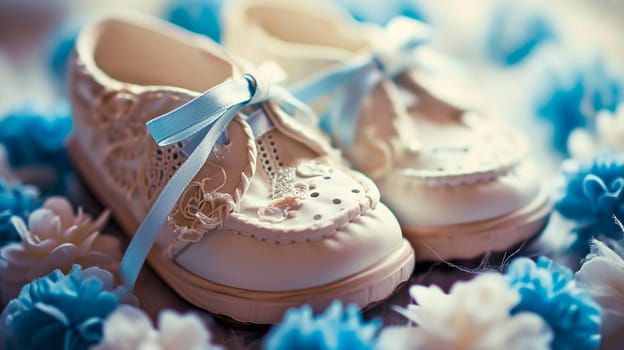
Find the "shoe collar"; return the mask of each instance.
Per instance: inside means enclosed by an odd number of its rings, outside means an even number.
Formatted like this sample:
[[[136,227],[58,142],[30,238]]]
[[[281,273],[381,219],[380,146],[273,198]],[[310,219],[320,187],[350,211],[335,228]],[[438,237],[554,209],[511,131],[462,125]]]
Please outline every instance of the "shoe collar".
[[[241,64],[237,63],[221,46],[209,39],[193,34],[167,22],[152,17],[130,12],[110,12],[96,18],[80,32],[76,45],[76,51],[81,61],[98,83],[112,90],[126,90],[138,94],[149,91],[166,89],[188,95],[194,96],[222,82],[241,76]],[[137,53],[144,54],[143,59],[136,59]],[[196,67],[201,64],[202,73],[198,74]],[[185,57],[188,62],[180,62],[179,57]],[[141,75],[136,72],[148,72]]]

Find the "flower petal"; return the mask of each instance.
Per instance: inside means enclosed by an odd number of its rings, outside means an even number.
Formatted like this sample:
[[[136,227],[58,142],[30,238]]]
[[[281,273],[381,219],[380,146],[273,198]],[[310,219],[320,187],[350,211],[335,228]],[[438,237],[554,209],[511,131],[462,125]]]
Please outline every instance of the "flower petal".
[[[56,216],[54,212],[48,209],[41,208],[34,211],[29,217],[29,221],[28,225],[29,229],[33,236],[46,238],[50,237],[51,239],[59,236],[61,229],[61,224],[60,219]]]
[[[48,198],[44,203],[42,207],[48,210],[58,217],[60,223],[60,227],[67,228],[74,224],[74,214],[72,206],[66,198],[58,196],[54,196]]]
[[[191,314],[185,315],[180,315],[171,311],[164,311],[160,313],[158,322],[160,334],[160,344],[165,349],[174,349],[178,348],[187,349],[191,349],[200,348],[209,342],[209,336],[201,320],[196,316]]]
[[[74,263],[76,256],[77,249],[72,243],[68,243],[57,246],[51,253],[48,258],[31,267],[28,274],[28,280],[32,280],[36,278],[44,276],[56,269],[59,269],[67,271]]]

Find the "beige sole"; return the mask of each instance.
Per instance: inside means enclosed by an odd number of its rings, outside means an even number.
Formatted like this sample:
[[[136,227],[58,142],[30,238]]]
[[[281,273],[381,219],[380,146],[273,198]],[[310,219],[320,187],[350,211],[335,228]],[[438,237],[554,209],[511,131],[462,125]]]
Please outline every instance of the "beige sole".
[[[508,250],[521,243],[527,241],[540,233],[547,222],[552,208],[552,204],[546,191],[542,191],[533,201],[523,208],[504,216],[489,220],[465,224],[430,227],[403,227],[404,236],[411,242],[418,262],[433,261],[441,261],[469,259],[481,256],[489,252],[502,252]]]
[[[271,324],[279,322],[288,308],[308,304],[316,311],[322,311],[335,299],[339,299],[346,303],[355,303],[364,309],[391,296],[395,290],[409,279],[415,265],[414,255],[410,245],[405,239],[401,247],[383,261],[360,273],[327,285],[307,289],[283,292],[268,292],[240,289],[218,284],[196,276],[165,257],[157,247],[153,247],[148,257],[148,263],[165,282],[182,297],[194,305],[215,314],[225,316],[239,322],[257,324]],[[107,191],[103,188],[90,158],[86,156],[78,143],[71,136],[67,143],[68,152],[76,170],[81,174],[83,180],[98,199],[109,208],[120,225],[127,234],[134,232],[138,225],[119,204],[126,202],[118,197],[111,191]]]

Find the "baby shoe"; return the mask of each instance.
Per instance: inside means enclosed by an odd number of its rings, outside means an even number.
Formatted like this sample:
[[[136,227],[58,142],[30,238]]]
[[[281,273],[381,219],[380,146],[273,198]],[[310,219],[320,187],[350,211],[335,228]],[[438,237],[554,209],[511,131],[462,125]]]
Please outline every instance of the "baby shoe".
[[[133,237],[120,266],[122,281],[132,288],[146,258],[162,279],[182,297],[199,307],[244,323],[277,323],[287,308],[306,303],[321,311],[335,298],[367,307],[386,298],[410,277],[414,265],[413,249],[403,237],[397,219],[379,200],[378,190],[368,178],[336,161],[330,146],[310,133],[297,112],[307,108],[266,77],[280,73],[276,66],[267,65],[253,73],[247,72],[212,41],[156,19],[126,14],[105,16],[87,25],[79,36],[70,69],[71,97],[75,124],[67,146],[74,165],[90,189],[111,210],[124,231]]]
[[[480,115],[466,96],[475,88],[463,89],[437,73],[448,66],[460,71],[447,59],[427,45],[428,29],[421,23],[405,18],[396,18],[385,28],[358,24],[345,13],[328,3],[317,1],[250,0],[230,3],[224,11],[224,45],[232,52],[255,62],[271,59],[287,70],[290,79],[286,85],[295,95],[314,106],[322,116],[320,125],[355,168],[372,178],[378,186],[383,200],[397,216],[405,235],[413,244],[417,260],[459,259],[476,257],[490,251],[504,251],[540,233],[552,206],[538,178],[535,166],[528,156],[528,144],[525,137],[506,125]]]

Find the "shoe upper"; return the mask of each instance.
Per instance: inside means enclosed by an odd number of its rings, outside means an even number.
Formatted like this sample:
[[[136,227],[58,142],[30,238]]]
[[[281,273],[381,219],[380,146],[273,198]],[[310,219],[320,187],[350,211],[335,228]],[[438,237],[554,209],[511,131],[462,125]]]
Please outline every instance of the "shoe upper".
[[[214,147],[209,159],[180,196],[157,240],[157,245],[169,252],[176,262],[194,274],[218,283],[239,288],[269,291],[294,290],[322,285],[357,273],[384,259],[402,244],[401,232],[395,218],[379,200],[379,192],[370,179],[340,163],[335,151],[307,125],[288,113],[276,102],[267,102],[258,107],[250,107],[233,119],[225,131],[226,139]],[[120,199],[119,205],[138,226],[175,171],[183,165],[189,154],[187,140],[159,148],[147,131],[146,122],[177,108],[218,84],[241,77],[248,65],[237,63],[216,44],[207,39],[186,32],[159,20],[132,15],[105,16],[85,28],[78,39],[76,53],[72,59],[70,77],[74,124],[73,138],[88,153],[102,187]]]
[[[523,136],[503,123],[479,114],[472,99],[466,97],[474,88],[464,89],[435,70],[410,68],[395,76],[381,78],[362,100],[355,121],[326,130],[332,139],[354,166],[376,181],[383,198],[405,227],[425,227],[481,221],[508,214],[525,206],[538,195],[540,187],[534,166],[527,156],[529,145]],[[273,60],[288,70],[291,87],[376,54],[385,43],[379,32],[357,23],[336,7],[321,1],[300,1],[295,3],[279,0],[250,0],[231,3],[224,11],[224,42],[228,49],[253,61]],[[333,95],[346,92],[337,90],[311,104],[322,113],[327,110]],[[425,46],[422,53],[433,54],[432,64],[442,66],[444,59]],[[347,128],[354,134],[353,143],[343,143],[341,136]]]

